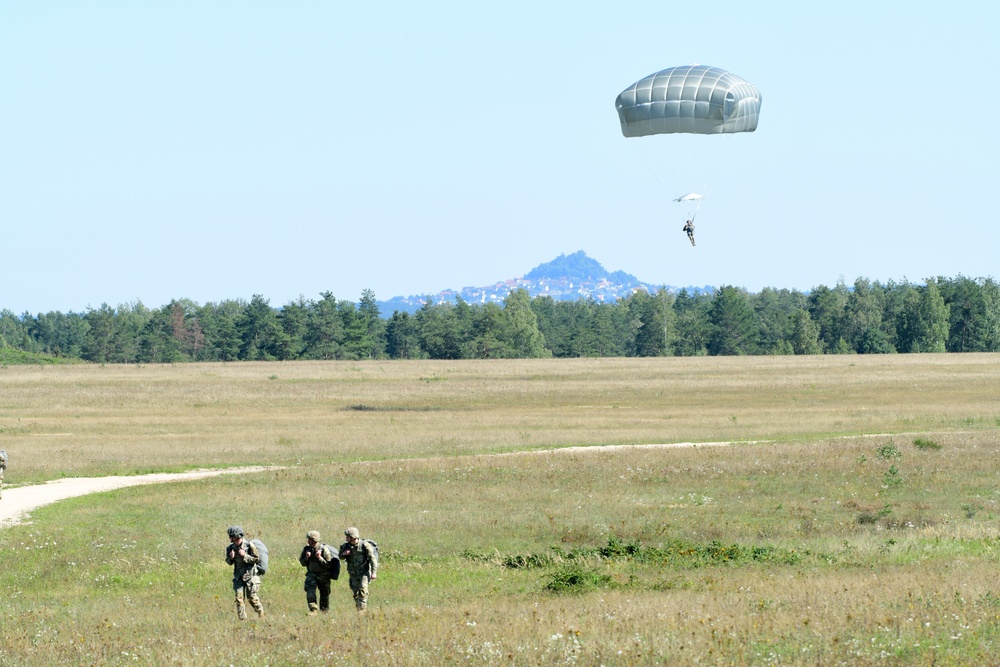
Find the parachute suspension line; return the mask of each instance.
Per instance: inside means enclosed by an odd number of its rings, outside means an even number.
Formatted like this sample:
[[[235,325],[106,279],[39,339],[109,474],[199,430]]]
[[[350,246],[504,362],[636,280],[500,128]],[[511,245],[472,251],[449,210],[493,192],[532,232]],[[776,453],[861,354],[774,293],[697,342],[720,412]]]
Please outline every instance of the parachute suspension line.
[[[662,157],[656,158],[654,149],[653,142],[639,142],[639,151],[642,155],[648,172],[652,178],[657,190],[661,192],[673,187],[675,183],[666,183],[663,177],[662,168]]]
[[[711,179],[713,187],[717,186],[719,182],[723,181],[725,176],[733,162],[737,151],[737,146],[734,145],[729,152],[728,158],[722,161],[722,165],[717,176]],[[703,189],[703,193],[707,196],[710,190],[709,182],[707,180]]]
[[[669,202],[667,209],[660,211],[672,221],[676,215],[684,221],[689,220],[694,221],[702,202],[698,199],[692,212],[691,202],[677,202],[673,199],[692,193],[684,188],[696,185],[680,175],[690,167],[689,163],[677,161],[676,156],[671,155],[665,160],[661,143],[656,141],[643,142],[636,142],[639,146],[639,151],[654,184],[655,191],[654,200],[665,201]],[[685,204],[683,210],[678,210],[671,208]],[[667,197],[663,198],[664,193]]]
[[[704,199],[699,197],[693,211],[689,209],[685,216],[686,220],[690,220],[693,224],[697,216],[700,211],[700,207]]]
[[[693,223],[698,214],[700,210],[701,205],[704,200],[703,199],[699,199],[694,211],[690,219],[692,223]]]
[[[684,176],[690,171],[698,173],[704,172],[704,164],[699,168],[697,155],[684,151],[675,151],[671,145],[668,155],[664,155],[664,144],[655,140],[636,142],[639,147],[638,151],[641,155],[658,195],[666,194],[669,200],[674,201],[691,194],[697,194],[693,188],[697,188],[698,182]],[[691,217],[691,203],[688,201],[684,212],[685,220]],[[701,201],[696,201],[695,208],[700,208]],[[691,165],[693,157],[695,164]]]

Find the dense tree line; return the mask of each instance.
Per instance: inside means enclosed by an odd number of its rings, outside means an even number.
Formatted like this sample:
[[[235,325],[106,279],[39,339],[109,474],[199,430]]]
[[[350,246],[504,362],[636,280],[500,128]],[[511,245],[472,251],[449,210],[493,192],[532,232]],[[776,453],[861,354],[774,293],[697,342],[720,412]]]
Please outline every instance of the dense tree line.
[[[0,347],[100,363],[167,363],[187,361],[330,359],[450,359],[609,356],[760,355],[1000,351],[1000,285],[993,280],[961,277],[932,279],[920,286],[908,282],[884,284],[859,278],[852,286],[818,287],[808,293],[769,288],[754,294],[733,286],[723,286],[711,294],[639,291],[612,304],[593,300],[557,301],[549,297],[530,298],[524,290],[512,291],[503,304],[427,303],[414,314],[398,311],[383,319],[373,293],[366,289],[359,302],[339,300],[327,291],[319,300],[299,300],[274,309],[262,296],[202,305],[179,299],[155,310],[138,303],[73,312],[17,316],[9,310],[0,311]]]

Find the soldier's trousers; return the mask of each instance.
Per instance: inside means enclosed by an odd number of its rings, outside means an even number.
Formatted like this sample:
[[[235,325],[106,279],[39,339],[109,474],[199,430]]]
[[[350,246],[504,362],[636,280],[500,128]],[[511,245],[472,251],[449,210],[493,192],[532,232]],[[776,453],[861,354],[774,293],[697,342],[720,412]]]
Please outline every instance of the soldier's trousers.
[[[2,489],[3,485],[4,469],[0,467],[0,497],[2,497]]]
[[[235,596],[235,600],[238,616],[241,620],[246,619],[246,611],[245,602],[248,601],[253,609],[257,612],[259,616],[263,616],[263,612],[262,605],[259,598],[260,581],[259,577],[254,576],[250,581],[234,580],[233,584]]]
[[[324,576],[311,572],[306,572],[304,588],[306,593],[307,601],[310,610],[315,610],[317,607],[317,589],[319,593],[318,609],[326,612],[329,608],[329,600],[331,589],[331,580],[328,576]]]
[[[360,612],[366,609],[369,592],[369,578],[368,574],[360,575],[355,575],[351,574],[349,580],[349,585],[352,591],[356,607]]]

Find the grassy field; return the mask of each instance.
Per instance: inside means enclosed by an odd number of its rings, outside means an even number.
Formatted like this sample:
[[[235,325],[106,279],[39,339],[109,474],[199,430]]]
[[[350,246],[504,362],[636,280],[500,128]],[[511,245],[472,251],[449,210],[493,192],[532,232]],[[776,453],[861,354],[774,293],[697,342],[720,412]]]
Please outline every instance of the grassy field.
[[[152,366],[23,366],[0,368],[0,447],[12,454],[7,486],[66,477],[266,464],[286,467],[253,475],[127,489],[65,501],[33,512],[32,523],[0,530],[1,664],[323,664],[361,656],[383,664],[649,665],[654,664],[995,664],[1000,638],[1000,522],[996,478],[1000,456],[1000,355],[887,355],[812,357],[617,359],[474,362],[297,363]],[[380,543],[384,561],[367,616],[356,615],[344,580],[335,585],[332,614],[308,618],[297,555],[310,528],[336,543],[346,525],[356,525]],[[269,543],[273,562],[262,589],[267,619],[237,623],[223,554],[232,522]],[[597,448],[694,442],[702,446]]]

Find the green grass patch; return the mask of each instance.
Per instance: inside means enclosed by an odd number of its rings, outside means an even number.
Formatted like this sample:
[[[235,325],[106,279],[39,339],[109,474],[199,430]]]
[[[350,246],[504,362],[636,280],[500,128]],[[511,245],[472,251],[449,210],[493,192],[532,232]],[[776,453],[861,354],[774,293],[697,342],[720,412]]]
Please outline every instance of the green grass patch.
[[[8,347],[0,347],[0,366],[31,365],[77,365],[86,363],[78,359],[70,359],[48,355],[23,351]]]

